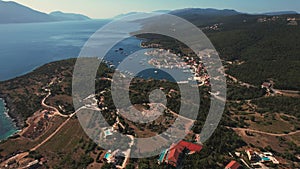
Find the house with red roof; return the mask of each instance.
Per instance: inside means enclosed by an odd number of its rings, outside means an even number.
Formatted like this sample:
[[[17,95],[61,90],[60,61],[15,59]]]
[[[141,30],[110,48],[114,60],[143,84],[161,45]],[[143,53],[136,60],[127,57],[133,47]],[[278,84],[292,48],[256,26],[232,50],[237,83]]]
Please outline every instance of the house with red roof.
[[[233,160],[231,162],[226,165],[225,169],[237,169],[241,167],[241,165],[237,162]]]
[[[180,143],[174,144],[172,145],[169,150],[166,160],[167,163],[175,167],[177,167],[182,161],[182,160],[186,154],[191,154],[196,152],[200,152],[202,148],[202,145],[189,142],[181,140],[183,141],[178,142]]]

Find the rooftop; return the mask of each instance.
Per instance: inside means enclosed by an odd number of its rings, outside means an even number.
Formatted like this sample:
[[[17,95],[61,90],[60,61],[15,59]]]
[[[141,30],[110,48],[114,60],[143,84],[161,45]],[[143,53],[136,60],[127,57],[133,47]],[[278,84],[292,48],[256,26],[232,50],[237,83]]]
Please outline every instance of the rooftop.
[[[226,165],[225,169],[237,169],[242,166],[237,162],[233,160],[234,161],[232,161]]]

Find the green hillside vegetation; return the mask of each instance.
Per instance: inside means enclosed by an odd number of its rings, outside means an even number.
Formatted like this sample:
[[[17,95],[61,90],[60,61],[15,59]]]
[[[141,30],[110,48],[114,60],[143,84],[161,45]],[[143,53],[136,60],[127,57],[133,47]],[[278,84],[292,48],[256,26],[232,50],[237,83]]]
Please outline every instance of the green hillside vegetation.
[[[204,31],[215,47],[222,59],[228,61],[245,61],[245,63],[240,65],[230,65],[227,72],[242,81],[250,83],[250,84],[259,85],[268,79],[273,79],[275,83],[275,88],[286,89],[300,90],[300,76],[296,76],[300,73],[300,31],[299,26],[288,25],[287,17],[291,17],[300,18],[300,15],[287,15],[279,16],[272,20],[273,16],[251,15],[241,14],[237,15],[221,17],[219,16],[212,18],[213,24],[220,24],[218,30],[206,29]],[[164,36],[147,34],[145,35],[140,35],[138,36],[147,39],[143,44],[160,44],[164,48],[173,50],[176,53],[183,53],[187,55],[193,53],[177,40],[172,39]],[[188,15],[184,15],[183,18],[189,20],[194,24],[201,28],[212,23],[205,22],[193,14]],[[271,21],[258,22],[258,20],[265,17]]]
[[[260,16],[241,14],[237,14],[226,16],[213,16],[209,22],[200,19],[197,14],[187,14],[181,15],[201,28],[211,24],[219,23],[219,30],[208,29],[204,31],[210,39],[219,53],[222,60],[227,61],[233,61],[233,63],[226,62],[227,73],[242,81],[255,85],[248,88],[234,83],[228,82],[228,100],[223,117],[217,129],[211,138],[204,143],[202,152],[185,157],[184,168],[222,168],[232,159],[227,153],[232,153],[245,146],[254,148],[255,146],[238,136],[230,127],[238,127],[245,128],[256,122],[259,116],[253,117],[258,114],[264,114],[279,113],[279,117],[286,121],[292,116],[299,119],[300,99],[296,98],[277,96],[265,97],[265,90],[260,89],[260,84],[267,80],[274,80],[275,88],[300,90],[300,57],[299,26],[287,25],[287,17],[300,17],[299,15],[281,16],[272,20],[272,16]],[[46,103],[53,106],[63,105],[66,109],[65,115],[74,112],[71,96],[72,75],[75,59],[70,59],[47,64],[26,75],[0,83],[1,92],[0,96],[7,100],[12,116],[18,120],[20,126],[25,125],[24,121],[35,112],[41,109],[41,101],[47,93],[42,89],[54,78],[62,81],[49,86],[52,92]],[[65,168],[69,167],[76,168],[85,168],[94,161],[98,162],[89,156],[99,156],[101,148],[97,147],[82,131],[75,117],[55,137],[42,147],[30,155],[35,156],[48,156],[47,168]],[[148,94],[154,89],[160,88],[160,82],[153,80],[143,81],[137,78],[131,82],[130,93],[131,103],[138,105],[149,102]],[[143,45],[160,44],[162,48],[170,49],[175,52],[191,56],[196,56],[187,47],[176,40],[162,36],[149,34],[138,36],[146,39]],[[201,95],[201,107],[195,125],[192,129],[193,133],[200,133],[210,107],[209,87],[200,87]],[[96,96],[98,100],[101,96],[100,92],[110,87],[111,83],[107,80],[101,80],[100,77],[112,78],[113,70],[102,64],[98,70],[96,85]],[[125,129],[123,133],[132,135],[134,130],[155,129],[151,132],[163,132],[167,126],[153,124],[147,125],[130,123],[120,116],[120,121],[124,123]],[[146,159],[132,159],[126,168],[133,168],[137,167],[144,168],[172,168],[169,166],[157,164],[156,157]],[[109,124],[113,124],[117,116],[111,95],[106,91],[104,106],[108,107],[104,115]],[[174,101],[168,103],[168,108],[178,113],[180,106],[180,95],[175,92],[166,99]],[[283,155],[268,147],[259,147],[277,154],[294,162],[298,161],[293,156],[292,151],[288,151]],[[16,148],[16,142],[12,139],[1,143],[2,146],[9,145],[14,153],[26,148]],[[165,93],[169,93],[171,89],[178,90],[178,86],[171,82],[164,82]],[[291,141],[291,149],[299,154],[299,147]],[[266,17],[271,21],[257,22],[261,17]],[[103,163],[104,168],[112,168],[109,164]],[[64,144],[75,145],[59,149]],[[76,137],[72,137],[72,133],[77,133]],[[252,103],[254,108],[248,108]],[[28,144],[26,149],[31,148]],[[2,149],[1,153],[6,152]]]
[[[9,113],[12,117],[16,119],[19,126],[21,127],[25,125],[25,120],[41,108],[41,101],[44,96],[45,98],[45,91],[41,90],[50,82],[52,78],[59,76],[63,76],[67,77],[71,75],[72,69],[76,59],[70,59],[63,61],[53,62],[39,68],[30,73],[16,78],[8,81],[0,82],[0,86],[1,90],[0,95],[1,97],[5,98],[8,104],[10,112]]]

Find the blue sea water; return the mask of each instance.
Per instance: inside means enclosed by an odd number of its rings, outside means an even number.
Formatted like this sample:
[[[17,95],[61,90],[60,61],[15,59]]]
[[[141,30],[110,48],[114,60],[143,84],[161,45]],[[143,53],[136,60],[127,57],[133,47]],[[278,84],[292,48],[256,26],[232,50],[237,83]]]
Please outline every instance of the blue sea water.
[[[91,20],[89,21],[74,21],[64,22],[42,23],[14,24],[0,24],[0,81],[8,80],[27,73],[44,64],[55,61],[70,58],[74,58],[78,56],[83,46],[90,37],[93,34],[102,27],[112,20]],[[125,58],[129,55],[141,49],[141,40],[134,37],[131,37],[119,43],[105,56],[105,60],[108,60],[116,66]],[[125,66],[133,69],[130,71],[144,70],[142,74],[138,75],[148,78],[166,79],[173,80],[167,73],[162,70],[155,70],[160,73],[154,73],[154,68],[147,64],[147,56],[142,56],[135,57]],[[0,140],[4,139],[16,132],[16,129],[12,121],[5,113],[4,105],[2,100],[0,100]],[[118,32],[110,31],[102,37],[104,43],[124,34],[130,28],[122,27]],[[178,70],[178,77],[184,77],[183,73]],[[123,53],[117,52],[115,51],[120,48],[124,49]]]
[[[94,20],[90,21],[64,22],[42,23],[16,24],[0,24],[0,81],[7,80],[27,73],[40,66],[53,61],[76,57],[77,57],[82,47],[88,39],[93,33],[104,25],[110,21],[108,20]],[[0,140],[5,139],[15,133],[17,130],[12,120],[7,115],[4,103],[2,99],[0,99]]]
[[[50,62],[78,56],[81,48],[91,35],[105,24],[109,22],[109,20],[91,20],[93,21],[67,22],[39,23],[19,24],[0,24],[0,81],[7,80],[26,73],[32,71],[33,69]]]
[[[0,140],[8,138],[8,137],[17,132],[17,128],[16,127],[12,121],[8,116],[6,112],[5,103],[4,105],[4,100],[2,99],[0,99]]]

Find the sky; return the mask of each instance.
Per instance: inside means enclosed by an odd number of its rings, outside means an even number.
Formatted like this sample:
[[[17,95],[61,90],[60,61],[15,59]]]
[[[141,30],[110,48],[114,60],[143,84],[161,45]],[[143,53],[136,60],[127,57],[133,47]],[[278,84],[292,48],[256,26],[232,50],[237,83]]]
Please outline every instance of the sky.
[[[60,11],[72,13],[78,13],[86,15],[92,18],[109,18],[117,15],[126,13],[131,12],[149,12],[157,10],[171,10],[185,8],[205,8],[228,9],[234,9],[241,12],[252,13],[259,13],[275,11],[296,11],[300,12],[300,0],[14,0],[14,1],[39,11],[49,13],[53,11]]]

